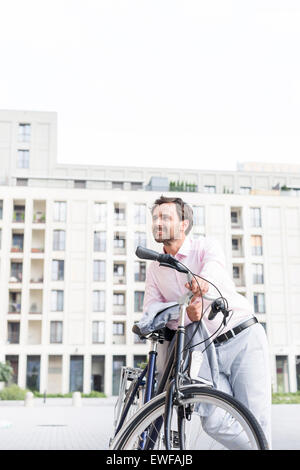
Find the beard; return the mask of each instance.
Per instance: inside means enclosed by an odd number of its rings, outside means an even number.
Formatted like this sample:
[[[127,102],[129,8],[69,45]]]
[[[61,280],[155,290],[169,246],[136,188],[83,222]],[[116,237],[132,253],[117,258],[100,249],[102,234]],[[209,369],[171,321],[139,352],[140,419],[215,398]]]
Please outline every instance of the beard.
[[[153,231],[153,235],[156,242],[158,243],[162,243],[166,245],[168,245],[172,243],[175,240],[169,230],[166,230],[162,229],[161,231],[156,229],[156,230]]]

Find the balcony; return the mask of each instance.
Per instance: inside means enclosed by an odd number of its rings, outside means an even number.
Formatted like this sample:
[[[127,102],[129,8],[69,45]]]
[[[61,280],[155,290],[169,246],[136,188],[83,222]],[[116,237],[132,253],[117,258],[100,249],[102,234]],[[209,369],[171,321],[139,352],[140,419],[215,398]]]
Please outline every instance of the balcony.
[[[33,214],[33,223],[45,223],[46,219],[45,213],[38,211]]]
[[[231,228],[234,229],[240,229],[243,227],[242,218],[242,212],[241,208],[231,208]]]
[[[126,234],[124,233],[116,232],[114,235],[114,249],[113,254],[116,255],[126,255]]]
[[[22,281],[22,275],[23,263],[19,262],[15,262],[14,260],[11,260],[11,269],[9,281],[11,283],[21,283]]]
[[[31,252],[34,253],[44,253],[44,245],[45,231],[43,230],[32,230],[32,243]]]
[[[21,303],[14,302],[10,302],[12,303],[9,303],[9,307],[8,312],[9,314],[20,313],[21,311]]]
[[[25,221],[25,204],[21,204],[15,203],[13,209],[13,215],[12,222],[15,223],[24,223]]]
[[[8,334],[7,343],[10,344],[19,344],[19,332],[12,332]]]
[[[43,260],[37,259],[32,259],[31,262],[30,282],[34,284],[43,283],[43,272],[44,264]]]
[[[114,206],[114,224],[117,225],[126,225],[126,205],[124,204],[117,204],[117,202]]]
[[[244,267],[245,266],[241,265],[234,264],[233,267],[233,279],[236,287],[243,287],[245,286]]]
[[[244,256],[243,245],[242,237],[232,237],[232,257],[236,258]]]
[[[9,298],[8,313],[11,314],[17,314],[21,313],[21,292],[20,290],[18,291],[9,291]]]
[[[24,244],[24,231],[22,230],[13,230],[12,233],[12,239],[11,252],[17,253],[21,253],[23,252]]]
[[[28,321],[28,333],[27,344],[31,345],[40,344],[41,344],[41,330],[42,322],[39,320],[30,320],[32,321]]]
[[[43,290],[41,289],[33,289],[31,288],[29,292],[30,292],[29,299],[29,314],[34,314],[34,315],[38,314],[42,314],[43,296]]]

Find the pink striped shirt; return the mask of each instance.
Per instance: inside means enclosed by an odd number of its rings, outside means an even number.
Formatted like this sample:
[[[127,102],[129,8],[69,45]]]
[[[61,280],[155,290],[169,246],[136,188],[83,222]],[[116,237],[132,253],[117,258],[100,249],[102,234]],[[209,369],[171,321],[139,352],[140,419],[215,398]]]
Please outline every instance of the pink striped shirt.
[[[175,257],[190,269],[194,273],[199,275],[215,284],[228,302],[229,309],[232,310],[229,315],[226,326],[221,328],[214,337],[232,328],[238,324],[254,315],[253,307],[247,299],[236,291],[235,285],[226,267],[224,253],[218,241],[211,237],[202,237],[198,239],[193,239],[187,236]],[[157,261],[152,261],[147,269],[143,312],[145,313],[152,302],[165,302],[178,301],[179,297],[188,291],[185,286],[187,279],[186,275],[175,270],[166,267],[160,266]],[[210,335],[216,331],[222,322],[223,315],[219,312],[213,320],[208,320],[209,308],[211,301],[204,299],[203,304],[203,309],[207,309],[203,319]],[[220,296],[215,288],[209,284],[209,290],[208,294],[215,298]],[[173,320],[166,325],[170,328],[175,330],[178,325],[178,321]],[[186,314],[185,326],[192,322]]]

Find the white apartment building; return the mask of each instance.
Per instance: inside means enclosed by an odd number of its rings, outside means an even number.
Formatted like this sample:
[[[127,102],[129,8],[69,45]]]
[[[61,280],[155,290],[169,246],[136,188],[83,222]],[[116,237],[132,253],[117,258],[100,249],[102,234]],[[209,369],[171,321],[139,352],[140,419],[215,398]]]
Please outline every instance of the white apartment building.
[[[257,317],[266,329],[270,347],[271,370],[274,391],[295,391],[300,389],[300,197],[300,167],[274,166],[251,163],[239,165],[237,171],[204,171],[189,169],[120,167],[57,164],[56,139],[56,113],[21,111],[0,111],[0,332],[0,361],[10,361],[15,371],[14,381],[21,386],[49,393],[65,393],[78,390],[88,394],[91,390],[102,391],[109,395],[118,393],[119,373],[122,365],[134,366],[145,360],[149,345],[140,342],[131,330],[133,324],[141,318],[147,263],[135,258],[135,246],[140,245],[162,250],[152,239],[150,206],[162,194],[180,196],[194,207],[194,225],[191,236],[215,236],[221,243],[225,252],[228,267],[239,291],[253,303]]]

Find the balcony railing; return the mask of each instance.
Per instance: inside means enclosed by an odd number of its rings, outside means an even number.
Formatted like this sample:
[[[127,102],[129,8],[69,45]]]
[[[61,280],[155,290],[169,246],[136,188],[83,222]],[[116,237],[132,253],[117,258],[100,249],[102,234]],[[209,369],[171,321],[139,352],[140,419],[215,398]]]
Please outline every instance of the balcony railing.
[[[20,212],[20,211],[18,212],[14,211],[13,214],[13,222],[24,223],[25,219],[25,212]]]
[[[9,279],[10,284],[11,283],[15,282],[19,283],[22,282],[22,272],[18,272],[16,273],[12,273]]]
[[[11,252],[23,252],[23,246],[21,245],[13,245],[11,248]]]
[[[7,342],[11,344],[19,344],[19,333],[10,333],[8,336]]]
[[[126,306],[124,305],[113,305],[113,313],[116,314],[126,314]]]
[[[44,248],[42,247],[32,247],[31,250],[32,253],[44,253]]]
[[[45,213],[37,212],[35,214],[34,212],[33,219],[33,223],[45,223],[46,219]]]
[[[119,276],[115,275],[113,279],[114,284],[125,284],[126,282],[126,276]]]
[[[21,311],[21,304],[17,303],[11,303],[10,302],[9,307],[8,313],[20,313]]]

